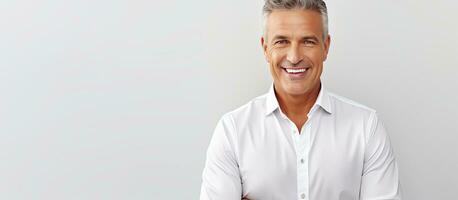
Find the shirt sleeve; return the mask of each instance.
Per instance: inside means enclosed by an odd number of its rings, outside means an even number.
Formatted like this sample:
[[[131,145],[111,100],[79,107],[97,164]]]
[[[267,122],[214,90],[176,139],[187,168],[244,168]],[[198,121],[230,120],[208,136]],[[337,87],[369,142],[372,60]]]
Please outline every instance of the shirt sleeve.
[[[369,132],[370,134],[367,141],[364,158],[364,166],[361,185],[360,198],[362,200],[401,200],[401,187],[399,179],[398,168],[388,135],[382,123],[379,119],[376,113],[373,113],[370,120]]]
[[[202,183],[200,196],[200,200],[241,200],[242,194],[242,190],[240,174],[236,157],[236,153],[234,150],[236,139],[235,128],[232,120],[228,115],[219,121],[215,129],[208,148],[207,153],[206,161],[202,176]]]

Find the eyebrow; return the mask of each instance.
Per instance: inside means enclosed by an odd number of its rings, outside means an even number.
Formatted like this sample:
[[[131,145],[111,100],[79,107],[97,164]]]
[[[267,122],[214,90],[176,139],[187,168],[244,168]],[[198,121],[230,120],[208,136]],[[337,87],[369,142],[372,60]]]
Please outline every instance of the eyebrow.
[[[315,42],[319,42],[319,40],[316,36],[310,35],[312,36],[305,36],[300,39],[303,40],[314,40]],[[272,41],[281,40],[289,39],[289,37],[281,35],[275,35],[272,40]]]
[[[315,36],[306,36],[301,39],[303,40],[314,40],[315,42],[319,42],[319,39]]]
[[[281,40],[288,39],[288,37],[280,35],[275,35],[272,40],[273,41],[277,40]]]

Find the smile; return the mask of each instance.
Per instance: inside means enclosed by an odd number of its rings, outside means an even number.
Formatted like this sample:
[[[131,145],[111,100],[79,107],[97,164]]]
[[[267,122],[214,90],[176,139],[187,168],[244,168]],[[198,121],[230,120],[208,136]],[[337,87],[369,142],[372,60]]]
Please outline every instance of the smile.
[[[309,68],[282,68],[283,70],[289,74],[294,74],[306,72]]]
[[[284,68],[286,71],[286,72],[291,73],[301,73],[306,71],[306,69],[304,68],[298,69]]]
[[[297,80],[305,78],[310,68],[284,68],[282,67],[283,70],[286,74],[291,80]]]

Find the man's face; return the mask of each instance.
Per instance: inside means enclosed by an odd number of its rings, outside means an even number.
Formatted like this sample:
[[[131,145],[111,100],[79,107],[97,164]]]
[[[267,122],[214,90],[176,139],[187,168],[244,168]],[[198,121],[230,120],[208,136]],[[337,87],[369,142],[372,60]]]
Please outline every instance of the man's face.
[[[301,95],[309,92],[320,83],[320,78],[323,67],[323,63],[326,59],[330,43],[330,37],[323,38],[323,33],[322,18],[318,12],[310,10],[305,10],[295,9],[293,10],[274,10],[268,17],[266,23],[266,32],[261,41],[264,51],[265,56],[270,66],[270,70],[277,90],[281,90],[280,92],[292,95]]]

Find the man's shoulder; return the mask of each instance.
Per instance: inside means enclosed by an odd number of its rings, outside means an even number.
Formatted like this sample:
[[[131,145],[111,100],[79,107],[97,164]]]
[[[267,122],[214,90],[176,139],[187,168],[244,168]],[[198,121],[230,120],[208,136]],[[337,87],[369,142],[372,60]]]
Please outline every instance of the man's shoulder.
[[[361,118],[366,120],[373,117],[378,113],[375,109],[368,106],[359,102],[343,96],[336,94],[332,92],[328,92],[328,95],[332,105],[334,113],[338,115],[344,116],[345,118],[352,119],[356,118],[361,119]]]
[[[266,105],[267,95],[269,94],[264,94],[254,98],[242,105],[232,110],[231,110],[223,115],[223,118],[229,117],[233,119],[245,121],[243,120],[249,120],[254,117],[265,113],[266,109]]]
[[[329,98],[330,96],[331,101],[338,106],[347,107],[352,109],[359,110],[365,112],[376,112],[376,110],[375,109],[361,103],[352,99],[336,94],[332,92],[328,92]]]

